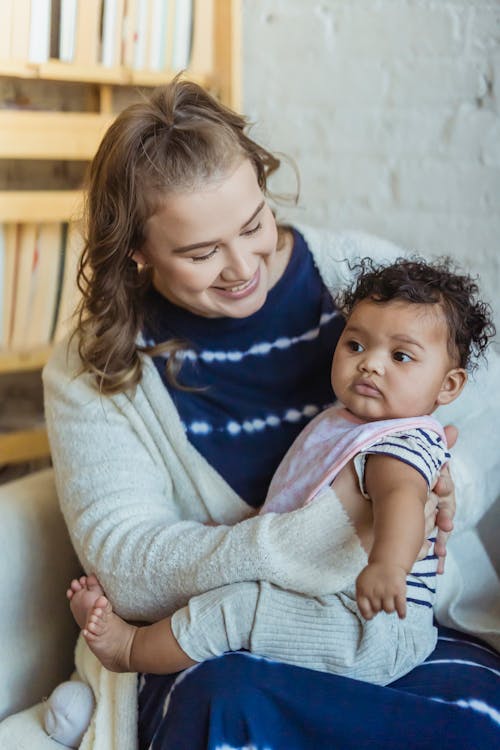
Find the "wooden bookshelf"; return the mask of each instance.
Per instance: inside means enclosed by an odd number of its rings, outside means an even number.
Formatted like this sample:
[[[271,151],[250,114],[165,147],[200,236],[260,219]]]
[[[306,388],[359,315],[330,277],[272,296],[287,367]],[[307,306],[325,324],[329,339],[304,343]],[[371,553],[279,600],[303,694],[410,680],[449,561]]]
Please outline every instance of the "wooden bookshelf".
[[[80,190],[27,190],[13,191],[0,191],[0,223],[13,223],[29,221],[38,222],[65,222],[80,215],[83,196]]]
[[[51,83],[86,87],[85,106],[76,111],[47,111],[22,107],[0,109],[0,160],[11,160],[57,162],[87,162],[91,160],[104,133],[114,118],[114,94],[120,88],[129,87],[133,90],[159,86],[171,79],[177,72],[167,67],[161,71],[134,68],[123,64],[107,66],[94,62],[82,63],[81,59],[71,63],[55,59],[37,63],[15,59],[0,59],[0,80],[25,81],[30,87]],[[226,104],[239,110],[241,104],[240,88],[241,20],[240,0],[193,0],[193,30],[190,62],[185,72],[186,77],[207,87]],[[65,190],[52,190],[49,185],[46,189],[0,190],[0,223],[19,226],[29,223],[71,222],[80,216],[82,202],[82,192],[69,187]],[[13,463],[49,455],[49,449],[45,431],[37,425],[31,430],[0,434],[0,463]],[[0,374],[42,369],[50,354],[50,344],[22,350],[0,349]]]

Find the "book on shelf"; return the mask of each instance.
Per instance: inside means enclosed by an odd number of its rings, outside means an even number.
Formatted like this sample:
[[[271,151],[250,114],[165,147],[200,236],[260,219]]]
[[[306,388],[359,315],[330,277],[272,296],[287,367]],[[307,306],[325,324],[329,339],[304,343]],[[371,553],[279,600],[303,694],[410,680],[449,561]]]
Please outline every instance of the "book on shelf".
[[[12,19],[14,0],[5,0],[1,5],[1,13],[2,21],[0,24],[0,60],[8,60],[11,56],[11,35]]]
[[[0,351],[25,352],[45,347],[55,339],[60,340],[67,331],[79,298],[76,280],[78,263],[83,246],[83,239],[75,224],[69,225],[58,222],[48,222],[39,224],[31,223],[17,224],[9,223],[0,225]]]
[[[66,227],[64,235],[65,246],[58,293],[57,307],[52,334],[53,341],[60,341],[70,331],[73,316],[80,297],[80,293],[77,286],[77,274],[79,258],[83,249],[83,238],[77,224],[73,223]]]
[[[182,70],[188,67],[191,53],[193,25],[193,4],[192,0],[175,0],[174,26],[173,37],[173,46],[171,62],[171,66],[172,70]]]
[[[60,7],[59,32],[59,52],[58,56],[61,61],[69,63],[73,62],[75,53],[76,35],[77,9],[77,0],[61,0]]]
[[[151,0],[139,0],[136,4],[134,26],[132,64],[133,69],[138,70],[145,70],[147,63],[148,31],[149,27],[150,7]]]
[[[5,350],[9,348],[12,330],[14,295],[14,285],[18,231],[17,224],[9,223],[0,226],[1,232],[2,274],[0,292],[2,296],[1,307],[0,349]]]
[[[77,64],[88,65],[94,65],[98,63],[100,54],[101,44],[101,24],[102,0],[80,0],[77,10],[76,19],[75,48],[73,61]]]
[[[61,15],[61,0],[52,0],[51,5],[50,32],[50,39],[49,58],[58,58],[59,56],[60,19]]]
[[[214,30],[213,3],[205,0],[194,0],[194,11],[191,52],[189,63],[191,70],[201,73],[211,70],[213,66],[214,56]]]
[[[36,244],[37,230],[37,225],[33,223],[26,223],[18,226],[15,260],[13,314],[12,329],[9,348],[16,352],[26,349],[26,342],[29,336],[30,312],[35,289],[37,270],[37,248]]]
[[[15,0],[12,10],[11,21],[10,52],[10,58],[17,61],[25,62],[28,58],[30,39],[30,0]]]
[[[45,62],[49,59],[51,42],[51,0],[32,0],[31,4],[28,60],[33,63],[40,63]]]
[[[62,224],[53,222],[39,225],[36,240],[36,261],[37,265],[34,291],[29,312],[30,323],[25,346],[29,349],[48,345],[51,339],[56,302],[56,298],[59,274],[59,267],[62,261]]]
[[[122,35],[124,11],[124,0],[103,0],[102,33],[101,62],[105,67],[115,67],[120,65],[122,52]]]
[[[128,68],[132,69],[134,65],[134,61],[135,45],[137,41],[136,21],[137,15],[137,0],[125,0],[124,11],[121,46],[121,63]]]
[[[172,4],[171,0],[150,0],[149,34],[148,35],[148,69],[157,72],[164,70],[167,66],[168,22],[172,20],[169,16],[169,11]]]

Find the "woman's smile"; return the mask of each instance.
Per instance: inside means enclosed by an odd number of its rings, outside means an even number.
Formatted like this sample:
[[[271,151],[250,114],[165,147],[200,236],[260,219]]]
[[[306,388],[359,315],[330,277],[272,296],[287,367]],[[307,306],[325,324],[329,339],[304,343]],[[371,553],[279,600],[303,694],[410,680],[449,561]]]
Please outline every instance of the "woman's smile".
[[[240,299],[251,295],[258,287],[260,280],[260,268],[258,268],[254,275],[248,280],[237,285],[225,287],[215,285],[213,288],[220,294],[228,298],[235,299]]]
[[[277,253],[278,236],[275,218],[262,193],[254,167],[249,160],[244,160],[222,177],[196,191],[175,193],[168,196],[158,210],[148,221],[146,227],[146,241],[142,250],[135,254],[136,261],[153,266],[153,283],[157,290],[173,303],[203,317],[248,317],[264,306],[269,290],[278,279],[286,266],[288,257],[284,252]]]

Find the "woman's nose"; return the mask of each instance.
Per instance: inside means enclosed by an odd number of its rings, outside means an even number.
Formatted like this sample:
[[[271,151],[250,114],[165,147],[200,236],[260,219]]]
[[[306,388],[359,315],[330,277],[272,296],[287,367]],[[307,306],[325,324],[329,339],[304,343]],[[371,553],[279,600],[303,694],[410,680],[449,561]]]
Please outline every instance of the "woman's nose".
[[[252,264],[252,256],[248,251],[244,251],[237,245],[226,250],[224,261],[225,265],[220,275],[225,281],[244,281],[250,279],[257,269],[253,267],[255,263]]]

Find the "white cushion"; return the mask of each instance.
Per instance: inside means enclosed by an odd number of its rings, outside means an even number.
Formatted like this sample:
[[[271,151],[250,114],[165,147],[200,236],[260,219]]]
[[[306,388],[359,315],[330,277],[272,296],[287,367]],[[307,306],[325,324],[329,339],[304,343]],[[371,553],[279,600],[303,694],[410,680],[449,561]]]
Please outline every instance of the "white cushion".
[[[70,579],[81,573],[81,568],[73,551],[57,501],[52,469],[48,469],[0,486],[0,611],[1,615],[0,664],[0,719],[17,710],[23,709],[47,696],[58,683],[68,678],[73,670],[73,654],[77,636],[77,628],[70,614],[65,594]]]
[[[42,728],[43,704],[40,703],[24,711],[9,717],[0,723],[0,748],[7,750],[63,750],[63,746],[54,740],[50,739]]]

